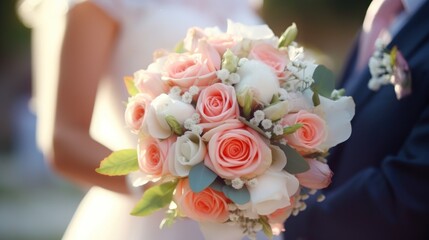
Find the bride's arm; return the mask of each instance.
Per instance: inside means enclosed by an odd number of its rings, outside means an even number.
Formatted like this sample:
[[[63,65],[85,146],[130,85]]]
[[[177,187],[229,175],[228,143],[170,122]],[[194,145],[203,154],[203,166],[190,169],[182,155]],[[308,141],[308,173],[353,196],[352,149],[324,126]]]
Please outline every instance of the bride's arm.
[[[54,132],[49,162],[56,171],[76,182],[87,186],[96,185],[119,192],[127,192],[125,177],[109,177],[98,174],[94,171],[99,165],[100,161],[111,153],[111,151],[91,138],[89,131],[98,84],[109,63],[118,30],[117,23],[96,6],[88,2],[84,2],[73,7],[69,12],[62,49],[61,56],[57,97],[57,103],[55,115]]]

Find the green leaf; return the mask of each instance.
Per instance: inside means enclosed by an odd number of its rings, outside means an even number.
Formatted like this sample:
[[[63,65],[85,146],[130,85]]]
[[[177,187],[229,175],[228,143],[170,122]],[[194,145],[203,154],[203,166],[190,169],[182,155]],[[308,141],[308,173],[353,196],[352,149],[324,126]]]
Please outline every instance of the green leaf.
[[[297,131],[297,130],[303,126],[303,124],[302,124],[299,123],[295,124],[291,126],[285,127],[283,130],[283,134],[286,135],[292,134]]]
[[[178,53],[182,53],[186,52],[186,49],[184,47],[184,41],[181,41],[177,43],[174,49],[174,52]]]
[[[171,182],[166,182],[159,185],[154,186],[150,188],[145,191],[142,197],[132,211],[130,215],[139,216],[146,216],[152,214],[152,213],[169,205],[173,198],[173,193],[177,185],[178,181],[169,181]]]
[[[136,87],[134,83],[134,79],[132,77],[126,76],[128,77],[124,77],[124,81],[127,91],[130,96],[134,96],[139,93],[139,91]]]
[[[168,125],[169,125],[171,129],[175,134],[179,136],[183,135],[183,129],[179,122],[178,122],[174,116],[169,115],[165,117],[165,119]]]
[[[313,92],[312,98],[313,104],[316,108],[318,105],[320,105],[320,98],[318,93],[317,90],[313,89],[312,88]]]
[[[178,211],[176,207],[175,209],[168,209],[166,213],[166,217],[161,221],[160,225],[160,229],[163,229],[165,227],[170,227],[174,224],[176,219],[178,215]]]
[[[335,81],[334,74],[329,69],[322,65],[318,65],[314,71],[313,76],[314,83],[313,83],[311,87],[314,92],[316,92],[322,96],[330,99],[332,91],[335,89]]]
[[[284,169],[288,172],[292,174],[296,174],[308,171],[310,168],[309,164],[307,162],[304,158],[304,157],[300,155],[297,151],[288,145],[280,144],[275,144],[278,146],[283,150],[286,155],[287,159],[287,163]]]
[[[137,157],[137,151],[134,149],[126,149],[122,150],[116,151],[112,153],[106,158],[100,162],[100,167],[94,170],[97,172],[104,175],[113,176],[120,176],[129,174],[131,172],[137,171],[139,168]]]
[[[264,234],[271,240],[273,238],[273,234],[271,226],[268,221],[268,218],[266,217],[260,217],[259,219],[259,223],[262,225]]]
[[[296,39],[298,32],[298,31],[297,27],[295,23],[291,23],[293,24],[287,28],[284,33],[280,36],[279,41],[278,47],[280,48],[282,47],[286,47]]]
[[[230,49],[227,49],[223,55],[222,62],[222,69],[226,69],[231,73],[236,72],[239,59]]]
[[[250,193],[246,186],[244,186],[240,189],[236,189],[231,186],[227,185],[226,185],[224,186],[223,186],[222,190],[225,195],[235,203],[240,205],[248,203],[250,200]]]
[[[217,177],[216,173],[215,173],[210,169],[204,165],[204,161],[192,167],[189,174],[189,183],[192,191],[196,193],[203,191],[205,189],[213,183]]]
[[[243,110],[243,114],[245,117],[249,117],[252,109],[253,97],[253,92],[251,90],[247,90],[245,93],[244,98]]]

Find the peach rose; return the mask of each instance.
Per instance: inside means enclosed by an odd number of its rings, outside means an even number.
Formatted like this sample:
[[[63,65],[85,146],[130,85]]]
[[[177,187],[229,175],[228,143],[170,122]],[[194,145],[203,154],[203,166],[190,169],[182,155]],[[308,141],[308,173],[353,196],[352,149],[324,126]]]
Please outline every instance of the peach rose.
[[[265,43],[261,43],[254,46],[251,50],[249,54],[249,59],[253,59],[261,61],[270,66],[279,78],[285,78],[285,68],[289,61],[288,59],[287,52],[279,50],[270,44]]]
[[[210,85],[217,81],[216,71],[220,69],[221,63],[221,58],[218,52],[205,41],[199,41],[198,47],[195,53],[192,54],[186,53],[179,54],[175,53],[168,55],[163,69],[164,70],[162,79],[167,81],[171,85],[187,89],[194,85],[200,87],[205,87]]]
[[[225,123],[217,127],[212,129],[203,135],[203,139],[208,141],[208,153],[204,161],[206,166],[208,167],[221,177],[228,179],[233,179],[239,177],[251,178],[262,174],[271,165],[272,159],[272,154],[269,145],[261,138],[257,132],[241,123],[237,120],[230,120]]]
[[[332,176],[333,174],[328,165],[328,164],[319,161],[314,159],[306,159],[310,167],[311,168],[307,171],[302,173],[296,174],[296,176],[302,186],[312,189],[321,189],[325,188],[330,185]]]
[[[326,129],[326,124],[324,120],[316,114],[308,112],[304,110],[301,110],[296,113],[288,114],[281,119],[281,124],[285,126],[290,126],[296,124],[302,124],[302,127],[295,132],[291,134],[284,136],[288,142],[288,144],[300,151],[309,152],[316,150],[322,150],[318,148],[325,140],[327,136]]]
[[[145,70],[140,70],[134,73],[134,80],[136,88],[141,92],[146,94],[148,95],[153,99],[157,96],[163,93],[168,93],[169,91],[169,87],[165,82],[161,80],[161,75],[162,74],[158,73],[149,72]]]
[[[181,179],[176,188],[174,198],[179,210],[184,213],[184,215],[190,218],[199,222],[215,222],[222,223],[228,220],[229,216],[228,205],[228,200],[225,195],[221,192],[208,188],[198,193],[195,193],[190,189],[188,177],[183,179]]]
[[[132,132],[136,134],[139,133],[143,126],[143,124],[145,120],[146,115],[146,111],[148,108],[151,101],[151,97],[149,95],[140,93],[134,96],[129,98],[126,109],[125,114],[125,119],[126,125],[130,128]]]
[[[224,121],[228,119],[233,119],[239,117],[239,109],[236,96],[234,87],[230,86],[220,83],[216,83],[201,91],[196,106],[197,113],[199,113],[201,117],[201,123],[205,123],[207,124],[202,124],[203,128],[212,128],[220,124]]]
[[[144,136],[140,138],[137,149],[138,157],[139,168],[143,174],[143,178],[147,181],[155,181],[162,177],[168,171],[167,164],[168,157],[171,147],[175,140],[175,136],[161,141],[157,139],[148,136]]]

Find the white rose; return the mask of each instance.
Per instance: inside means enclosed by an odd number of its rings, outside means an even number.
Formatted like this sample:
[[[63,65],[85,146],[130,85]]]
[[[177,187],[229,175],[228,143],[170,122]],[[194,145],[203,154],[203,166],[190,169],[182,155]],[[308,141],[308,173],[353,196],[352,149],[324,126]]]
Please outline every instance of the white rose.
[[[315,109],[315,113],[322,117],[325,121],[327,126],[327,137],[325,141],[321,144],[320,148],[326,150],[339,144],[345,141],[350,137],[352,129],[351,126],[351,121],[354,116],[355,112],[355,104],[352,98],[348,96],[342,97],[335,101],[324,97],[320,95],[320,104]]]
[[[246,25],[228,20],[227,25],[227,32],[225,33],[235,36],[240,36],[245,39],[254,40],[270,40],[274,42],[278,39],[272,31],[268,26],[264,24],[260,25]]]
[[[276,171],[269,169],[266,173],[262,175],[257,177],[257,182],[256,186],[248,188],[250,193],[251,203],[251,207],[253,211],[261,215],[268,215],[274,212],[275,210],[286,207],[290,205],[290,197],[296,193],[298,189],[299,185],[298,179],[293,175],[283,170],[281,171]]]
[[[280,87],[278,79],[276,75],[270,67],[262,62],[257,60],[249,60],[242,65],[237,71],[240,76],[240,82],[235,85],[236,91],[239,95],[249,90],[253,92],[254,100],[264,104],[265,105],[269,105],[274,95],[278,93]]]
[[[201,162],[204,158],[206,154],[206,147],[200,136],[191,132],[186,132],[185,134],[177,138],[177,139],[173,146],[174,151],[171,151],[169,158],[169,170],[173,176],[177,176],[184,177],[188,175],[192,167],[193,166]]]
[[[147,114],[145,123],[145,127],[147,131],[152,137],[160,139],[165,139],[169,137],[172,133],[172,131],[166,120],[166,116],[173,116],[181,126],[182,124],[195,113],[195,108],[191,105],[178,100],[173,99],[169,95],[165,94],[161,94],[152,101],[149,107]]]

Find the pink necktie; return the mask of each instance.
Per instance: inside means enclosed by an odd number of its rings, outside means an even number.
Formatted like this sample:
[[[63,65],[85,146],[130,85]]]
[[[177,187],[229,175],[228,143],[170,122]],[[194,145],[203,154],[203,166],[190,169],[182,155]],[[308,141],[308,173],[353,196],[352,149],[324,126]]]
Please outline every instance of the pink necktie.
[[[358,59],[357,66],[358,69],[362,69],[367,64],[369,59],[372,55],[375,49],[375,42],[378,37],[382,31],[387,30],[390,25],[394,19],[403,9],[403,5],[401,0],[373,0],[368,9],[364,21],[363,26],[363,30],[361,35]]]

